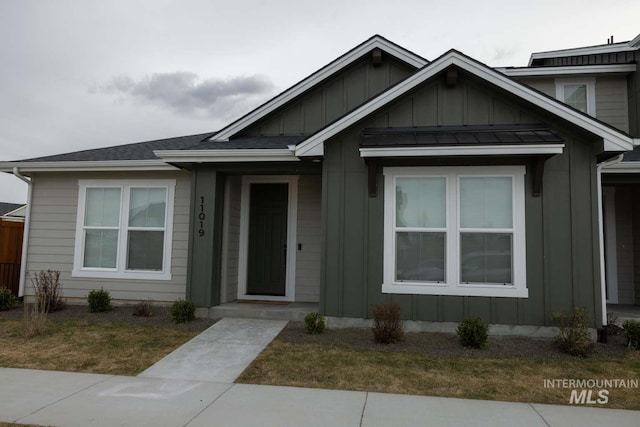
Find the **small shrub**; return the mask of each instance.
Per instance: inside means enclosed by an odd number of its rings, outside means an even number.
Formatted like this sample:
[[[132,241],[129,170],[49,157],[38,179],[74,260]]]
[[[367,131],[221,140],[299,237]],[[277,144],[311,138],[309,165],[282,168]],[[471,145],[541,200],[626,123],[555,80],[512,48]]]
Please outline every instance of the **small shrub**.
[[[487,342],[489,326],[479,317],[470,317],[463,320],[458,326],[456,331],[460,344],[465,347],[480,349],[485,347]]]
[[[87,301],[89,306],[89,311],[93,313],[100,312],[104,312],[108,311],[112,309],[111,302],[111,297],[109,292],[102,289],[99,290],[94,290],[90,291],[87,297]]]
[[[46,328],[47,322],[47,315],[49,308],[49,304],[46,295],[39,293],[37,288],[33,303],[27,303],[25,300],[24,309],[24,320],[23,318],[24,333],[25,337],[30,338],[42,334]]]
[[[152,301],[142,301],[133,306],[133,314],[134,316],[143,317],[149,317],[153,316],[153,308]]]
[[[382,343],[386,344],[401,341],[404,337],[403,326],[403,322],[400,317],[400,308],[398,304],[394,303],[387,303],[373,306],[372,311],[374,322],[372,330],[374,337],[374,341],[378,343]]]
[[[34,276],[36,277],[31,279],[34,289],[34,294],[36,295],[36,299],[41,299],[39,303],[47,313],[50,312],[54,312],[63,309],[65,305],[65,302],[62,297],[62,285],[59,280],[60,276],[60,272],[58,271],[47,270],[47,271],[42,270]]]
[[[17,298],[13,294],[10,289],[0,285],[0,311],[6,311],[10,310],[15,307],[17,302]]]
[[[195,318],[195,311],[196,307],[192,302],[180,299],[175,301],[170,309],[170,313],[175,323],[184,323],[193,321]]]
[[[563,352],[575,356],[586,357],[594,346],[589,330],[590,318],[586,310],[577,306],[570,314],[564,313],[553,313],[552,320],[554,325],[558,327],[559,331],[555,338],[555,345]]]
[[[635,348],[636,349],[640,350],[640,321],[628,320],[623,323],[623,328],[625,332],[627,340],[627,347],[631,349]]]
[[[316,312],[311,312],[306,315],[304,319],[305,329],[308,334],[319,334],[323,332],[325,328],[325,318],[320,314]]]

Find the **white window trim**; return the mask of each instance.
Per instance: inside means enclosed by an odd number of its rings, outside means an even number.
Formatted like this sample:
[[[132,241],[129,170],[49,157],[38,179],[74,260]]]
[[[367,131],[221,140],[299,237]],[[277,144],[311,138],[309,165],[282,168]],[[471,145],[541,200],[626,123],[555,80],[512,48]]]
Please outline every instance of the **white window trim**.
[[[525,166],[480,166],[476,167],[384,167],[385,198],[384,203],[384,259],[382,293],[500,297],[527,298],[526,275],[525,208]],[[459,284],[459,224],[458,194],[459,178],[468,176],[481,176],[485,177],[508,176],[513,179],[513,268],[513,285],[475,284]],[[395,202],[395,187],[396,177],[421,177],[423,176],[447,176],[447,218],[446,283],[402,282],[395,282]]]
[[[297,214],[298,184],[299,176],[289,175],[281,176],[243,176],[241,190],[240,226],[239,247],[238,289],[237,298],[243,300],[281,301],[294,302],[295,298],[296,259],[297,235]],[[288,183],[287,256],[285,292],[285,296],[255,295],[247,295],[247,280],[249,237],[250,195],[250,186],[254,183]]]
[[[72,272],[72,277],[147,280],[171,280],[171,259],[172,249],[174,212],[175,180],[78,180],[79,190],[77,213],[74,258],[74,264]],[[164,233],[163,271],[126,270],[127,241],[128,229],[136,230],[140,227],[128,227],[128,221],[129,197],[131,188],[166,188],[167,194]],[[84,267],[84,220],[87,188],[121,188],[120,216],[116,269]],[[153,230],[158,228],[148,228]]]
[[[567,85],[586,85],[587,105],[587,114],[593,117],[596,117],[596,103],[595,86],[596,80],[594,76],[589,78],[561,78],[555,79],[555,83],[556,99],[564,103],[565,102],[564,93],[564,87]]]

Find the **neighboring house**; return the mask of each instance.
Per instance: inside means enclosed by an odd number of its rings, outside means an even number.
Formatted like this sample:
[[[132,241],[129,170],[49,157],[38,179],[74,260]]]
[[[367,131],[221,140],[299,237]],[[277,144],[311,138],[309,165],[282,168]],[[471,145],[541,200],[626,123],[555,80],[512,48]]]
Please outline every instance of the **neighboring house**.
[[[601,178],[601,169],[639,142],[627,133],[630,127],[637,136],[637,118],[630,119],[631,88],[637,88],[636,62],[613,66],[532,66],[495,70],[453,49],[431,62],[377,35],[218,132],[11,162],[0,163],[0,170],[31,176],[27,271],[54,268],[62,271],[66,297],[83,298],[90,289],[105,288],[115,299],[169,301],[185,297],[204,308],[235,300],[319,302],[322,313],[332,317],[369,318],[372,304],[394,300],[406,319],[456,322],[475,314],[496,325],[549,325],[551,313],[583,306],[591,313],[595,328],[607,321],[601,263]],[[610,255],[626,235],[607,245]]]
[[[17,221],[23,221],[26,213],[26,205],[16,204],[12,203],[0,202],[0,219],[10,220]]]

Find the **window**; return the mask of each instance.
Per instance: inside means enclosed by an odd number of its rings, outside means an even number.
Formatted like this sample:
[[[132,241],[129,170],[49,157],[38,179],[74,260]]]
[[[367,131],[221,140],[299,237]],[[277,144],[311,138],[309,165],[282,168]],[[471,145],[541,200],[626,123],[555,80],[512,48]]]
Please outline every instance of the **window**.
[[[418,294],[527,297],[526,280],[524,216],[524,166],[496,166],[492,167],[389,167],[384,169],[385,181],[385,242],[383,292]]]
[[[595,117],[595,78],[589,78],[587,79],[556,79],[555,83],[556,87],[556,98],[561,101],[574,108]]]
[[[118,181],[112,180],[90,181],[81,180],[79,184],[79,196],[73,276],[85,277],[132,278],[145,279],[170,280],[172,219],[175,180],[138,180]]]

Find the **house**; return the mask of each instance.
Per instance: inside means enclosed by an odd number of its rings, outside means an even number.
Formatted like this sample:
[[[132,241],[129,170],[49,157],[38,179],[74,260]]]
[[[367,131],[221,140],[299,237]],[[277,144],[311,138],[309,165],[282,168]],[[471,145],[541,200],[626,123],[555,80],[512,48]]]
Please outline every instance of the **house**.
[[[232,301],[317,302],[323,314],[337,318],[368,318],[372,304],[394,300],[407,320],[456,322],[475,314],[496,325],[549,326],[552,313],[583,306],[591,315],[594,328],[606,323],[607,278],[616,276],[619,290],[634,258],[614,261],[632,234],[622,229],[633,225],[633,202],[622,194],[633,189],[635,149],[637,132],[637,40],[593,49],[610,57],[614,45],[635,59],[622,63],[575,64],[572,59],[591,53],[568,51],[534,54],[528,68],[493,69],[453,49],[431,62],[379,36],[374,36],[271,100],[217,132],[2,163],[0,170],[31,177],[26,273],[54,267],[62,272],[66,297],[82,299],[92,289],[104,287],[118,300],[169,302],[184,297],[204,308]],[[601,215],[602,200],[616,210]],[[623,166],[613,166],[624,155]],[[620,229],[614,238],[609,228]]]
[[[17,204],[13,203],[0,202],[0,219],[16,221],[23,221],[26,213],[26,205]]]

